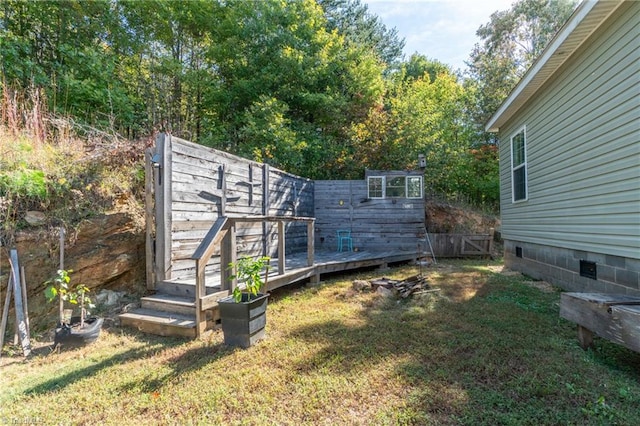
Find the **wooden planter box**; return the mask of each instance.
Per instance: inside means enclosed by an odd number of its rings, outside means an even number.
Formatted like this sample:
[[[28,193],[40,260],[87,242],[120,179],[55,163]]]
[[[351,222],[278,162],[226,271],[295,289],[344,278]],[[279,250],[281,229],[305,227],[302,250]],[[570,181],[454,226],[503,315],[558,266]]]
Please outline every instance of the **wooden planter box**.
[[[241,303],[236,303],[232,296],[222,299],[218,301],[224,337],[224,342],[226,345],[247,348],[261,340],[265,337],[267,298],[268,294],[259,294],[250,298],[248,294],[244,294]]]

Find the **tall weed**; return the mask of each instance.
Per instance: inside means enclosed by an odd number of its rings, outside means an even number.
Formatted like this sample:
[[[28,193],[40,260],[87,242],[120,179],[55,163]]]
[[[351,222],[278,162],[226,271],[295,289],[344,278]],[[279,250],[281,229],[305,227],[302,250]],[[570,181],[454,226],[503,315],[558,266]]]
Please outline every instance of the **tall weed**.
[[[113,133],[79,126],[69,118],[54,117],[47,112],[43,96],[39,90],[33,89],[25,94],[19,94],[4,85],[0,105],[0,245],[7,246],[12,244],[16,231],[27,224],[23,219],[28,210],[44,211],[49,225],[73,225],[84,218],[107,211],[119,200],[130,198],[129,206],[134,205],[140,214],[143,195],[144,169],[142,163],[142,147],[138,144],[123,140]]]

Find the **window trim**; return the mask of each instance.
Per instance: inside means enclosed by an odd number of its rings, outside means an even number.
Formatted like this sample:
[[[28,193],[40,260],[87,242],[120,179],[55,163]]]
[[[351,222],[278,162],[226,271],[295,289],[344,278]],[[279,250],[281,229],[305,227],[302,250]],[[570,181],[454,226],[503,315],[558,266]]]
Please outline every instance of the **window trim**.
[[[368,176],[367,179],[367,194],[368,198],[375,199],[384,199],[386,195],[385,192],[385,177],[383,176]],[[371,194],[371,187],[370,183],[371,179],[380,179],[381,181],[381,196],[379,197],[372,197]]]
[[[524,125],[510,137],[510,171],[512,204],[520,203],[528,201],[529,192],[528,189],[528,173],[527,138],[526,125]],[[523,134],[523,162],[514,167],[514,138],[520,134]],[[524,169],[524,198],[516,199],[514,172],[521,169]]]
[[[367,177],[367,197],[371,199],[410,199],[414,200],[423,198],[424,191],[423,184],[423,176],[417,175],[406,175],[402,176],[398,175],[392,175],[388,176],[384,175],[373,175]],[[388,177],[392,178],[399,177],[404,177],[404,196],[395,196],[391,197],[387,196],[386,190],[387,180]],[[379,197],[371,197],[371,179],[380,179],[382,187],[381,188],[382,195]],[[409,196],[409,179],[417,179],[420,181],[419,186],[419,196]]]
[[[423,176],[406,176],[406,198],[409,199],[422,199],[423,197]],[[410,179],[414,179],[416,178],[420,181],[419,184],[419,195],[415,197],[410,197],[409,194],[409,181]]]

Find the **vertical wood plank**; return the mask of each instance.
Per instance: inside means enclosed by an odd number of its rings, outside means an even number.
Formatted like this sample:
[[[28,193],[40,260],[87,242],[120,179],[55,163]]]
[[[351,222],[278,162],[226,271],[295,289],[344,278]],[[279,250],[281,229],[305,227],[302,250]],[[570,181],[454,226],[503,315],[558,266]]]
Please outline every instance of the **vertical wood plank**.
[[[263,201],[262,216],[269,216],[270,212],[270,168],[268,164],[263,164]],[[272,254],[269,252],[270,230],[270,224],[264,221],[262,225],[263,229],[262,236],[263,252],[263,256],[269,256]]]
[[[153,188],[154,190],[153,176],[152,151],[150,148],[145,151],[145,228],[146,232],[145,247],[146,271],[146,288],[152,291],[155,287],[155,270],[154,247],[154,207],[153,203],[154,199]]]
[[[171,276],[171,241],[172,237],[171,233],[172,213],[172,157],[171,136],[163,133],[158,136],[156,143],[156,153],[159,154],[159,167],[156,168],[157,172],[155,183],[156,207],[155,211],[156,215],[156,276],[158,281],[170,280]]]
[[[219,168],[219,183],[221,191],[220,204],[221,202],[220,211],[220,216],[226,216],[227,192],[226,164],[222,164]]]
[[[231,279],[230,277],[235,274],[235,271],[229,269],[229,264],[237,262],[236,242],[235,244],[236,234],[236,226],[235,222],[232,222],[221,242],[220,256],[221,264],[221,289],[227,289],[231,291],[237,286],[237,279]]]
[[[206,295],[205,272],[205,267],[208,259],[196,259],[196,285],[195,291],[196,337],[200,338],[206,329],[206,313],[202,309],[202,297]]]
[[[10,305],[12,294],[13,285],[12,281],[12,277],[10,274],[9,278],[5,297],[5,301],[3,309],[2,318],[0,325],[0,356],[1,354],[1,350],[4,344],[4,338],[6,331],[6,326],[7,324]]]
[[[307,224],[307,266],[313,266],[314,262],[315,238],[315,225],[314,221],[308,221]]]
[[[284,274],[285,270],[285,261],[286,263],[285,254],[285,225],[284,221],[278,221],[278,274]]]
[[[10,251],[12,277],[14,298],[14,302],[16,317],[16,322],[18,329],[21,344],[25,358],[31,353],[30,341],[25,316],[23,301],[22,289],[20,275],[20,270],[17,252],[18,251],[14,249]]]
[[[25,314],[26,325],[27,331],[27,335],[30,336],[30,325],[28,313],[29,312],[28,307],[27,289],[26,284],[26,279],[25,270],[24,266],[21,266],[20,269],[21,286],[23,297],[23,307]]]

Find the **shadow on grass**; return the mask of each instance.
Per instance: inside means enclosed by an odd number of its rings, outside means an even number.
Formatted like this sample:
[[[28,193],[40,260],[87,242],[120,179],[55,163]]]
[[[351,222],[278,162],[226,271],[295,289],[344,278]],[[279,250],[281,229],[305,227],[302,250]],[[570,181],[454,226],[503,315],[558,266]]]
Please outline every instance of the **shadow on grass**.
[[[152,393],[157,391],[177,377],[193,371],[197,371],[205,367],[209,364],[230,354],[234,350],[221,343],[211,345],[207,344],[194,348],[181,351],[179,355],[167,359],[162,363],[170,369],[166,374],[158,376],[157,371],[152,372],[142,379],[137,379],[123,385],[116,390],[121,391],[127,391],[137,389],[147,393]]]
[[[392,300],[380,301],[361,311],[363,322],[345,322],[338,319],[296,328],[287,336],[308,343],[320,343],[323,348],[294,367],[297,374],[312,374],[324,368],[344,375],[364,375],[381,363],[395,363],[393,380],[401,382],[406,393],[404,410],[415,423],[462,424],[546,424],[587,423],[610,419],[625,424],[640,422],[640,414],[630,401],[640,397],[640,355],[605,341],[599,342],[600,350],[586,355],[578,346],[573,325],[559,318],[559,293],[544,293],[523,284],[516,278],[482,272],[474,280],[474,295],[456,301],[455,297],[437,299],[429,298],[396,302]],[[598,401],[606,401],[607,410],[597,405]],[[456,282],[449,282],[450,288],[456,288]],[[589,362],[589,356],[598,361]]]
[[[134,332],[133,335],[137,341],[143,343],[144,346],[127,350],[108,357],[94,364],[81,368],[74,368],[70,366],[71,370],[63,375],[54,377],[36,385],[26,390],[24,394],[31,395],[46,394],[46,393],[60,390],[78,381],[86,379],[113,365],[129,362],[153,356],[160,350],[178,346],[184,344],[186,340],[178,338],[162,338],[158,336],[152,336],[138,332]],[[90,353],[95,344],[72,349],[82,350]],[[52,353],[48,356],[59,356],[59,354]],[[49,348],[46,352],[50,352]]]

